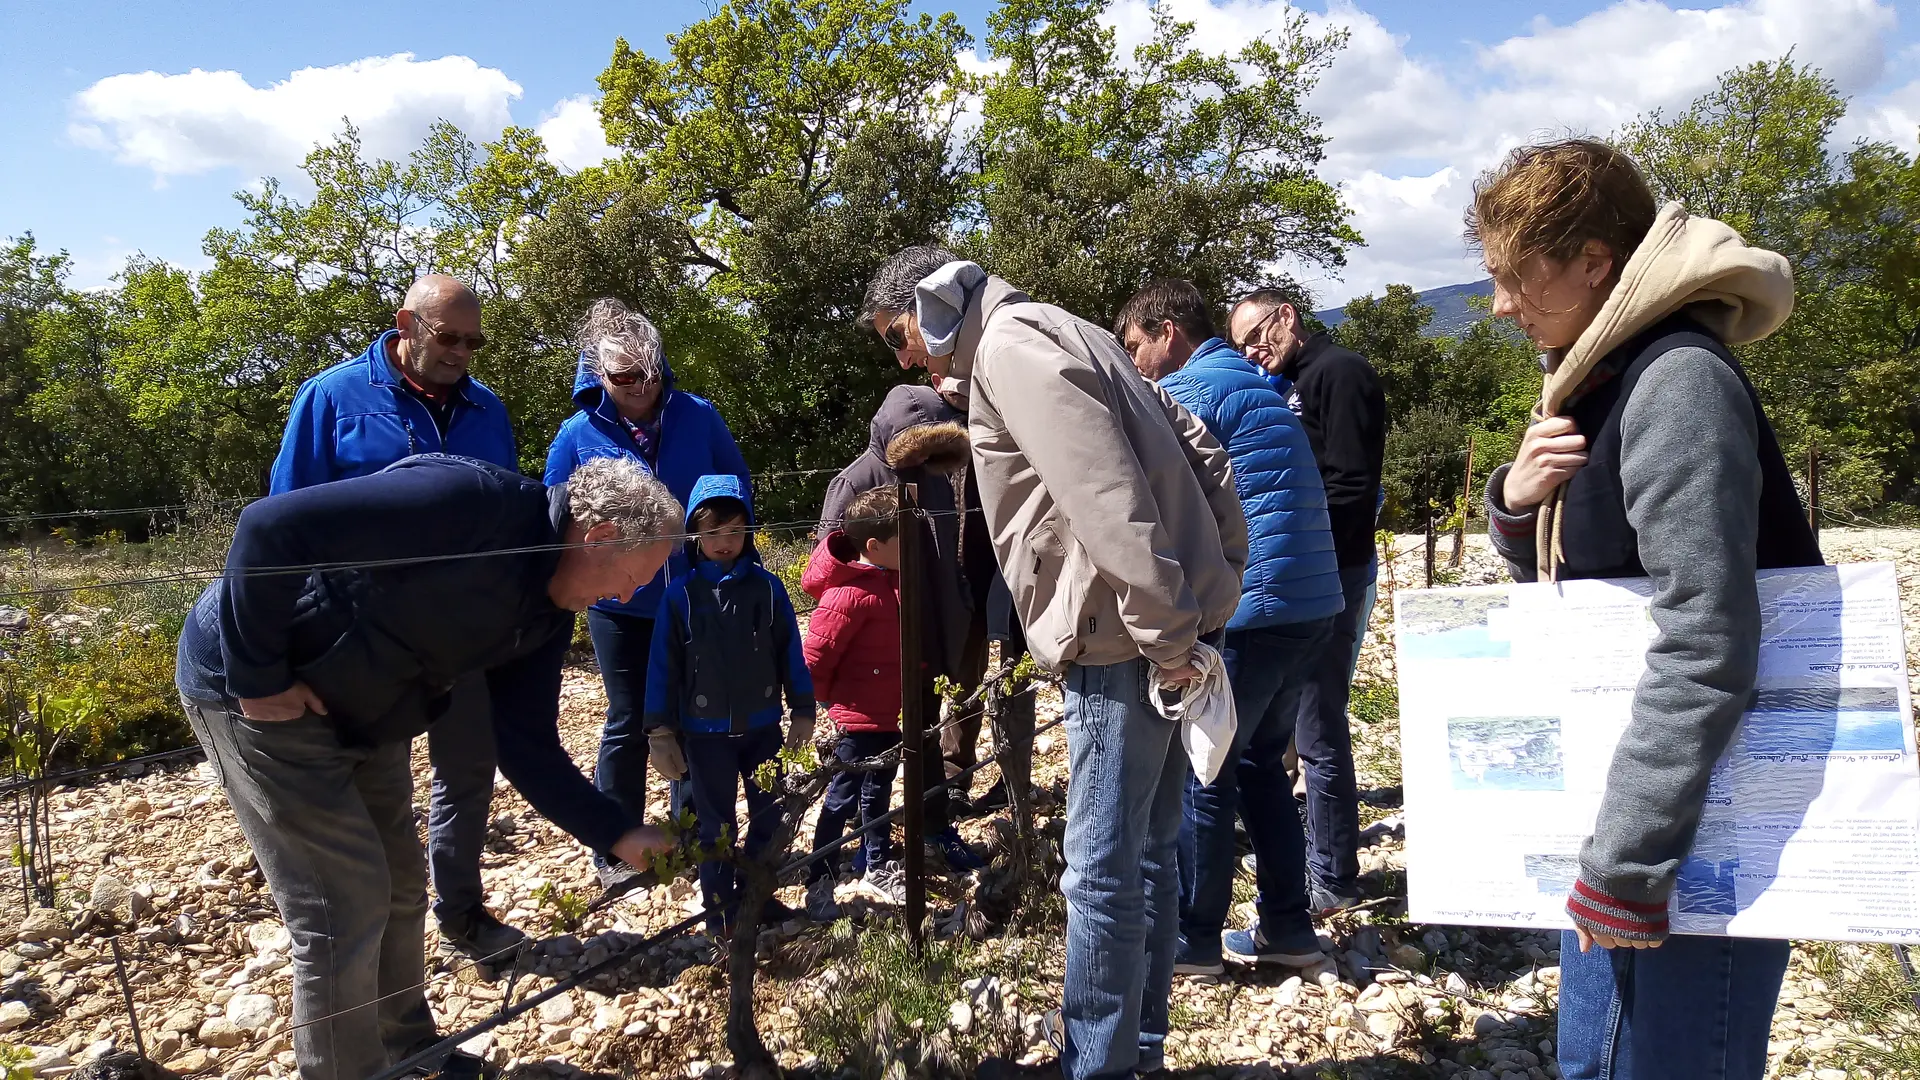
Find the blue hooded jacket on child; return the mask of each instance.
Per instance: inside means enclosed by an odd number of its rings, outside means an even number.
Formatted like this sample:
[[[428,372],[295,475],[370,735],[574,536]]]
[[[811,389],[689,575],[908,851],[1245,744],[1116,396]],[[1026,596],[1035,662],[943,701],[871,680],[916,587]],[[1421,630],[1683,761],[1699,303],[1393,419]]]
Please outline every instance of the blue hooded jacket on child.
[[[648,731],[665,728],[689,735],[740,734],[780,723],[783,689],[788,713],[811,718],[815,710],[814,691],[805,660],[795,612],[782,581],[762,565],[750,535],[730,569],[700,558],[697,539],[686,540],[682,557],[691,569],[676,573],[665,589],[656,617],[647,677],[644,724]],[[705,475],[697,481],[687,502],[688,532],[695,512],[704,502],[729,497],[747,506],[751,525],[751,502],[745,481],[734,475]]]
[[[697,481],[714,473],[739,478],[744,490],[750,482],[749,469],[723,418],[711,401],[676,387],[671,365],[662,356],[660,426],[651,455],[644,453],[584,355],[580,359],[573,396],[577,411],[562,424],[549,449],[543,482],[552,487],[564,482],[580,464],[597,457],[630,457],[643,463],[688,508]],[[594,606],[599,610],[642,618],[655,618],[670,574],[665,570],[632,597],[622,601],[602,601]]]

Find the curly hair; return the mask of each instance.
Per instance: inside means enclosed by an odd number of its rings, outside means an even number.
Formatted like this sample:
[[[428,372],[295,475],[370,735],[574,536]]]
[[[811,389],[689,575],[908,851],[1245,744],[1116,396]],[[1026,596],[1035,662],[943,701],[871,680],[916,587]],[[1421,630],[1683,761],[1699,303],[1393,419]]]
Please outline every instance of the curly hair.
[[[567,483],[571,518],[585,530],[607,521],[618,526],[623,539],[636,540],[674,536],[680,532],[685,511],[665,485],[635,459],[627,457],[602,457],[589,460],[575,469]]]
[[[609,368],[622,371],[639,368],[643,374],[658,376],[664,363],[664,349],[660,333],[645,316],[628,308],[621,300],[604,298],[594,302],[589,308],[576,334],[576,346],[596,375],[604,375]]]
[[[1474,184],[1474,199],[1465,214],[1465,238],[1487,255],[1490,267],[1513,269],[1536,254],[1562,264],[1579,254],[1588,241],[1599,241],[1614,255],[1616,274],[1626,263],[1654,223],[1658,205],[1639,166],[1621,149],[1594,139],[1572,138],[1515,148],[1498,167],[1481,175]]]

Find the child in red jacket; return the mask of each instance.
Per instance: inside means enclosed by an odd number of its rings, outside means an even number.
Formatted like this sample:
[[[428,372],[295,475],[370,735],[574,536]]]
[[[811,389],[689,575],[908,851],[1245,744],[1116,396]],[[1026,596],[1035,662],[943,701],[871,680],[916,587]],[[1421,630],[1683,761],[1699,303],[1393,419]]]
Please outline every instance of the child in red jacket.
[[[840,733],[834,756],[848,764],[880,754],[899,744],[902,685],[900,662],[897,497],[893,488],[883,487],[862,494],[848,506],[843,528],[830,532],[813,552],[801,584],[817,601],[802,646],[818,700],[829,703],[829,715]],[[894,769],[840,773],[833,781],[818,819],[813,845],[816,849],[841,837],[857,807],[863,827],[886,813],[889,807]],[[890,829],[878,828],[866,833],[856,868],[864,861],[866,885],[896,903],[904,890],[898,863],[889,863]],[[807,891],[806,910],[815,921],[835,919],[833,858],[814,862]]]

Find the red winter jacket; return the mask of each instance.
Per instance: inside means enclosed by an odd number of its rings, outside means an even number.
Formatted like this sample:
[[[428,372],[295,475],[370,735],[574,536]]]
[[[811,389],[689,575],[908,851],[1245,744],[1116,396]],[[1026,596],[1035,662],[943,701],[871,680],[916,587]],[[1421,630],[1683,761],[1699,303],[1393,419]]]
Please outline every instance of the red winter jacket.
[[[803,589],[820,602],[811,617],[804,640],[805,659],[813,679],[816,699],[829,704],[829,716],[842,731],[898,731],[902,704],[898,576],[895,571],[857,562],[851,541],[842,530],[831,531],[812,553],[802,580]]]

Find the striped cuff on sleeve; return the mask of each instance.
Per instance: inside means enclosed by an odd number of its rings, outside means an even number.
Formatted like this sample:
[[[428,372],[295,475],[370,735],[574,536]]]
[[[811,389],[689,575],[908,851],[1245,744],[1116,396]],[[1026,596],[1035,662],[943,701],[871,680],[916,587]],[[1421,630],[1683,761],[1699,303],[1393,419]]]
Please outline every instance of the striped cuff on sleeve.
[[[1582,880],[1577,880],[1566,906],[1573,920],[1588,931],[1630,940],[1659,941],[1668,935],[1668,905],[1632,902],[1616,898]]]

